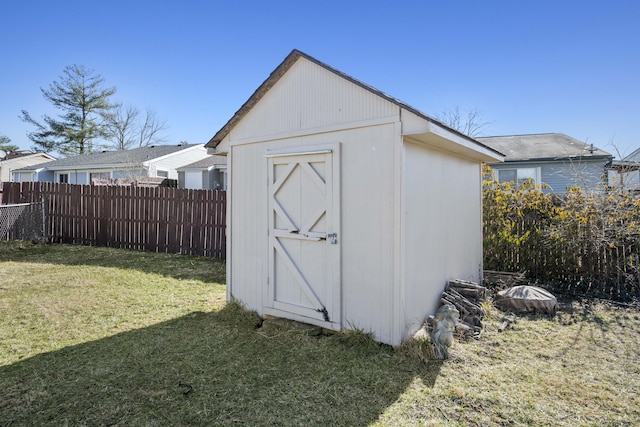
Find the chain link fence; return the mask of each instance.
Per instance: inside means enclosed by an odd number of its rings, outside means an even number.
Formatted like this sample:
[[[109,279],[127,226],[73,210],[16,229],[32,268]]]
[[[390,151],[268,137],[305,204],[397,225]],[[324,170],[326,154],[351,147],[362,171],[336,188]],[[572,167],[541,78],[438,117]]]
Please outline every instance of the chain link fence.
[[[42,242],[46,241],[45,210],[44,203],[44,199],[40,202],[0,205],[0,240],[24,240],[38,242]]]

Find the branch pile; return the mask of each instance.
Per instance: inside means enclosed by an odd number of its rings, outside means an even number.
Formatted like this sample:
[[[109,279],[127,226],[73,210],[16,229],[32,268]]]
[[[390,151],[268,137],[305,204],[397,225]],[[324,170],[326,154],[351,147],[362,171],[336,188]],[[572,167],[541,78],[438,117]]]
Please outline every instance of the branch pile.
[[[456,328],[460,333],[467,338],[479,339],[484,328],[482,321],[486,315],[480,303],[486,299],[486,288],[473,282],[456,279],[449,281],[441,297],[441,304],[450,304],[456,307],[460,314],[460,318]]]
[[[485,270],[483,273],[485,286],[493,290],[502,290],[521,285],[527,285],[528,283],[524,273],[516,272],[508,272]]]

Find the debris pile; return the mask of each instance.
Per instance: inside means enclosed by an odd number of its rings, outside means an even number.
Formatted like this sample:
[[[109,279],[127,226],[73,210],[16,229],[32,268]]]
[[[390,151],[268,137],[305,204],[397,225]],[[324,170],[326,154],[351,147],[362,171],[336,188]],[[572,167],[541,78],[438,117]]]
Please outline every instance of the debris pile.
[[[527,285],[528,281],[524,273],[516,272],[506,272],[500,271],[484,270],[483,275],[483,282],[484,286],[493,290],[497,290],[497,291],[521,285]]]
[[[449,281],[441,297],[441,303],[453,305],[458,311],[460,315],[459,321],[456,328],[465,338],[470,338],[479,339],[482,333],[484,326],[482,322],[485,316],[485,312],[480,303],[486,299],[486,288],[473,282],[457,279]]]

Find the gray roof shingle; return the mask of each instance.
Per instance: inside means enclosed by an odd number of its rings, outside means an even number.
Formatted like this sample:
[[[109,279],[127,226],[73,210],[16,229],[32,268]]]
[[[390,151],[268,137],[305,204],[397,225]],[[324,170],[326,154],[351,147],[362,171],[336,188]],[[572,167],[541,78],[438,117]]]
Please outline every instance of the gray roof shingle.
[[[550,160],[583,157],[611,157],[613,156],[609,153],[561,133],[545,133],[541,134],[512,135],[485,137],[477,137],[476,139],[481,142],[506,155],[505,161]]]
[[[68,167],[84,167],[107,166],[120,165],[124,166],[139,165],[146,161],[154,159],[186,149],[195,146],[192,144],[180,144],[176,145],[163,145],[142,147],[138,149],[95,152],[63,158],[38,165],[50,169],[54,169]]]
[[[193,163],[177,168],[177,170],[194,169],[206,169],[212,166],[221,165],[227,165],[227,157],[218,155],[210,155],[203,159]]]

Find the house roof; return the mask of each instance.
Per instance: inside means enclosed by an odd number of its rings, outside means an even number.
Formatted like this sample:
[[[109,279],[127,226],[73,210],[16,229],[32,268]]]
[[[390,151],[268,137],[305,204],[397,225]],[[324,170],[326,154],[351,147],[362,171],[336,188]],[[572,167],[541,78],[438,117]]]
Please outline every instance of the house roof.
[[[29,157],[42,157],[46,158],[50,160],[55,160],[55,157],[43,152],[35,152],[28,150],[21,150],[19,151],[13,151],[5,152],[6,156],[4,158],[0,158],[0,162],[7,162],[18,159],[23,159]]]
[[[119,166],[131,166],[140,165],[147,161],[156,159],[196,146],[193,144],[180,144],[176,145],[163,145],[142,147],[138,149],[95,152],[73,156],[37,165],[41,168],[45,167],[50,170],[56,170],[74,168],[89,168]],[[32,167],[18,169],[24,171],[33,170]]]
[[[294,49],[276,68],[269,76],[254,92],[249,98],[231,118],[209,141],[205,146],[215,148],[231,131],[236,125],[262,98],[279,80],[292,66],[299,58],[304,58],[329,71],[392,103],[415,114],[424,119],[445,128],[454,133],[484,148],[501,155],[499,151],[480,142],[448,126],[403,102],[348,75],[335,69],[324,63],[296,49]]]
[[[203,159],[187,165],[177,168],[177,170],[196,169],[207,169],[213,166],[223,165],[227,165],[227,157],[218,155],[210,155]]]
[[[639,148],[634,151],[628,155],[624,157],[621,161],[626,162],[640,162],[640,148]]]
[[[640,148],[634,151],[620,160],[614,160],[609,167],[610,169],[617,170],[621,172],[628,172],[640,170]]]
[[[587,144],[562,133],[544,133],[542,134],[508,135],[502,136],[478,137],[477,140],[485,144],[506,155],[505,162],[514,161],[551,160],[582,158],[613,158],[611,154],[595,147],[591,144]]]

